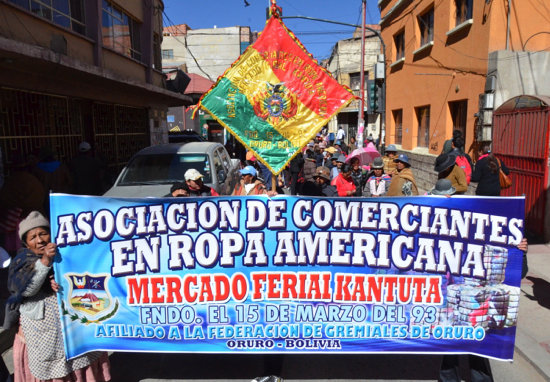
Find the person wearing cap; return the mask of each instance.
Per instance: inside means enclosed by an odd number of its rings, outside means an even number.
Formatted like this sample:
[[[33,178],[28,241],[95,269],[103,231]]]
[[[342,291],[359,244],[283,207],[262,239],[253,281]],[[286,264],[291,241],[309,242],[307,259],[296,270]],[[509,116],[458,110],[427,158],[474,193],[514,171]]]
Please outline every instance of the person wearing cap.
[[[385,196],[387,193],[392,179],[389,175],[384,173],[384,165],[383,161],[381,157],[376,157],[371,165],[372,175],[368,179],[363,189],[363,196],[368,197],[378,197]]]
[[[331,170],[331,179],[333,182],[340,173],[340,170],[342,166],[345,162],[345,156],[342,154],[335,153],[332,158],[333,164],[334,166]]]
[[[273,191],[268,191],[265,185],[262,181],[257,178],[257,170],[253,166],[249,165],[240,170],[241,178],[240,182],[236,184],[235,188],[231,194],[237,196],[260,195],[264,195],[265,194],[272,195]]]
[[[191,168],[186,171],[184,175],[189,195],[189,196],[193,197],[206,196],[219,196],[215,189],[205,185],[203,182],[203,176],[198,170]]]
[[[7,301],[4,329],[18,328],[13,344],[14,372],[16,381],[44,380],[67,381],[107,381],[111,379],[109,368],[109,360],[106,352],[90,352],[67,361],[65,357],[58,301],[56,296],[59,286],[53,279],[52,266],[54,258],[58,256],[56,244],[51,242],[50,225],[47,219],[37,211],[33,211],[19,224],[19,236],[24,246],[13,260],[10,266],[8,276],[8,288],[10,295]]]
[[[322,196],[330,197],[334,197],[338,195],[336,187],[330,184],[331,179],[330,178],[330,172],[328,168],[323,166],[321,166],[316,169],[314,177],[317,186]]]
[[[79,144],[78,153],[71,161],[69,165],[73,181],[73,193],[81,195],[102,195],[105,190],[103,188],[103,181],[106,167],[96,158],[92,154],[91,146],[88,142],[84,141]]]
[[[418,189],[411,168],[407,154],[400,154],[394,161],[396,164],[396,172],[393,176],[386,196],[409,196],[418,195]]]
[[[397,156],[397,149],[395,145],[391,144],[387,146],[385,150],[385,154],[382,159],[383,159],[384,167],[384,173],[388,174],[389,176],[393,176],[393,175],[396,171],[396,164],[394,160]]]
[[[467,190],[468,186],[465,173],[460,166],[456,165],[456,159],[457,157],[455,153],[451,151],[450,153],[442,154],[437,157],[435,162],[434,169],[438,174],[438,179],[448,179],[451,183],[455,190],[457,194],[464,194]]]
[[[245,165],[251,165],[257,170],[258,174],[258,179],[261,179],[264,183],[267,189],[267,190],[271,190],[272,184],[272,174],[268,167],[264,165],[261,161],[258,161],[251,151],[248,151],[246,157]]]

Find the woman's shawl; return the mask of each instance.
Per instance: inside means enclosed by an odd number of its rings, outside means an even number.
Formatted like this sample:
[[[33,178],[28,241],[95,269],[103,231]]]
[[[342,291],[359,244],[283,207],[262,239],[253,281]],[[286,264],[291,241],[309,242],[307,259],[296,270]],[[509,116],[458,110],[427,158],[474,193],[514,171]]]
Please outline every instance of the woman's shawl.
[[[23,300],[23,294],[30,282],[33,276],[36,262],[40,257],[27,248],[22,248],[10,264],[8,276],[8,291],[10,292],[10,296],[6,302],[4,322],[3,326],[5,330],[17,326],[19,319],[19,308]]]

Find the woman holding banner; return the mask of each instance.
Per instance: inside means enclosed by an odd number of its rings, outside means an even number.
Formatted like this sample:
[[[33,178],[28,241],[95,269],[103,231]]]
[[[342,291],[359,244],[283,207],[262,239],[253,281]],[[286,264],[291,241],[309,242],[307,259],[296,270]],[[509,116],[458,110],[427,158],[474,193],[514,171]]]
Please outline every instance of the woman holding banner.
[[[24,246],[13,260],[9,268],[8,285],[10,296],[7,302],[4,328],[10,328],[19,325],[13,347],[15,381],[42,381],[46,380],[54,382],[75,381],[110,381],[109,359],[106,352],[92,352],[68,361],[65,358],[57,298],[55,294],[59,289],[59,285],[53,280],[52,265],[56,252],[56,245],[51,242],[50,225],[47,219],[37,211],[33,211],[19,224],[19,235]]]

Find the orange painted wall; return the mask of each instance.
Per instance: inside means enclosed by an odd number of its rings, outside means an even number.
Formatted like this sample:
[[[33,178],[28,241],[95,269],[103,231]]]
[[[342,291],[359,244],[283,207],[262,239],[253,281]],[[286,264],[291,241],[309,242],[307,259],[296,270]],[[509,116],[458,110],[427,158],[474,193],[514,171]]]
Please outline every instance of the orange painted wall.
[[[457,26],[454,18],[455,0],[418,0],[408,1],[388,0],[380,3],[382,19],[398,3],[405,4],[395,10],[392,16],[381,23],[382,35],[387,47],[386,56],[387,74],[386,133],[386,144],[395,142],[395,125],[392,111],[402,109],[403,123],[402,149],[411,150],[417,147],[418,126],[415,108],[430,104],[430,131],[428,148],[419,150],[439,155],[445,140],[452,136],[452,121],[449,109],[449,102],[467,100],[466,148],[474,141],[474,113],[478,112],[479,95],[484,92],[489,51],[506,49],[506,9],[508,0],[473,0],[473,23],[452,34],[447,33]],[[521,50],[521,46],[531,35],[547,28],[550,12],[539,15],[540,2],[533,0],[520,0],[513,0],[512,7],[510,47],[515,50]],[[420,46],[419,16],[434,7],[434,33],[433,46],[413,54]],[[394,35],[405,30],[405,59],[402,64],[391,66],[395,59]],[[532,37],[528,45],[528,50],[547,49],[550,45],[550,33]]]

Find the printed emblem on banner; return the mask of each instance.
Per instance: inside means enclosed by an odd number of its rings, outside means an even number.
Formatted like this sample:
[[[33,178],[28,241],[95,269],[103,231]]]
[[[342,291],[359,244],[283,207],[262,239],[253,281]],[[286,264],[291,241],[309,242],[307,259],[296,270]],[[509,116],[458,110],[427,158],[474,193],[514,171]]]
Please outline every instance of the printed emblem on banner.
[[[75,311],[71,317],[73,320],[78,319],[84,323],[89,323],[102,321],[112,316],[118,307],[118,302],[113,305],[113,300],[107,288],[107,282],[110,275],[91,275],[87,274],[67,274],[66,277],[69,281],[70,290],[68,294],[68,300],[70,308]],[[64,314],[70,314],[64,308]],[[79,313],[83,314],[82,318]]]
[[[273,85],[273,84],[266,82],[266,88],[256,92],[253,97],[253,106],[255,114],[259,117],[275,125],[296,115],[297,109],[297,103],[296,96],[291,92],[281,83]]]

